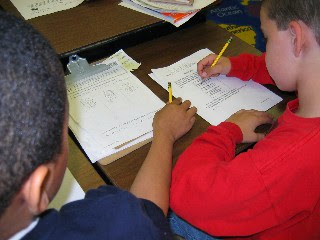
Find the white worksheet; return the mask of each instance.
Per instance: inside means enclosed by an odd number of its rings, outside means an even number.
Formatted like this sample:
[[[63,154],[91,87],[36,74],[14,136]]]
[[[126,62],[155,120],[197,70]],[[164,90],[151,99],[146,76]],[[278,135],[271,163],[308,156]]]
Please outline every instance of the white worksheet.
[[[11,0],[12,3],[26,20],[45,15],[60,11],[69,9],[77,6],[83,2],[85,0]]]
[[[212,125],[216,125],[225,120],[234,113],[242,109],[253,109],[265,111],[281,101],[281,98],[260,84],[251,81],[243,81],[239,79],[222,75],[208,79],[204,82],[197,73],[197,62],[213,52],[208,49],[203,49],[167,67],[156,69],[152,69],[151,77],[166,90],[168,82],[171,82],[173,95],[185,99],[189,99],[198,110],[198,114]]]
[[[155,112],[164,106],[163,102],[137,78],[127,70],[123,68],[119,62],[114,60],[109,60],[105,62],[106,70],[92,76],[73,82],[67,82],[67,86],[69,105],[69,125],[89,157],[93,162],[112,154],[122,149],[124,144],[128,147],[132,144],[125,143],[136,143],[152,136],[152,123]]]

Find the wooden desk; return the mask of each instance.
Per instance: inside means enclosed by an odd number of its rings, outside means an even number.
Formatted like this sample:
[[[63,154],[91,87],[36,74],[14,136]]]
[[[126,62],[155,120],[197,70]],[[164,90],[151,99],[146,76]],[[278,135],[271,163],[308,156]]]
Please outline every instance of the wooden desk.
[[[219,52],[231,34],[219,27],[215,24],[209,22],[196,25],[188,29],[147,42],[125,50],[131,57],[142,64],[139,69],[133,72],[137,77],[155,93],[159,98],[165,102],[167,101],[167,92],[150,78],[147,74],[151,72],[151,68],[157,68],[169,65],[189,55],[202,48],[208,48],[215,52]],[[98,165],[111,182],[120,188],[129,189],[140,167],[143,162],[150,147],[150,143],[122,158],[108,165]],[[191,131],[189,132],[177,142],[174,147],[173,157],[175,161],[182,152],[193,140],[196,137],[206,130],[210,124],[198,116],[195,124]],[[259,54],[259,51],[234,36],[234,41],[229,46],[224,55],[237,55],[242,52]],[[283,102],[270,110],[274,116],[278,116],[285,108],[286,102]],[[281,93],[282,97],[288,99],[292,98],[292,95]],[[238,151],[244,150],[248,145],[238,145]]]
[[[170,24],[157,18],[152,17],[126,8],[118,5],[121,0],[92,0],[94,1],[85,2],[74,8],[28,20],[28,21],[47,38],[55,49],[64,65],[68,62],[68,57],[74,53],[86,58],[90,62],[95,61],[113,53],[122,48],[124,49],[137,44],[187,27],[205,19],[205,15],[199,13],[181,27],[177,28]],[[0,5],[4,10],[21,17],[20,14],[10,1],[6,0],[0,0]]]
[[[125,7],[118,6],[119,0],[109,0],[105,1],[99,0],[94,1],[85,2],[74,8],[67,10],[35,18],[28,20],[33,26],[47,37],[59,55],[60,54],[98,42],[104,39],[108,39],[126,32],[152,24],[159,22],[159,20],[150,16],[126,9]],[[20,14],[10,1],[6,0],[1,0],[0,5],[6,10],[18,16],[22,16]]]
[[[126,48],[145,41],[179,30],[183,28],[177,28],[170,24],[156,18],[130,10],[124,7],[118,6],[119,0],[93,0],[95,1],[85,2],[74,8],[28,20],[31,24],[47,38],[59,55],[63,63],[67,62],[68,56],[75,53],[87,58],[89,62],[102,58],[111,54],[122,48]],[[91,188],[95,188],[105,183],[100,176],[92,166],[77,144],[75,139],[69,136],[69,156],[68,167],[83,189],[86,191]],[[0,6],[6,11],[10,12],[19,17],[22,17],[10,1],[6,0],[0,0]],[[204,15],[197,14],[189,23],[184,25],[184,28],[198,22],[204,20]]]
[[[139,33],[141,29],[137,26],[142,23],[146,26],[158,24],[160,20],[117,6],[118,0],[96,0],[73,9],[56,13],[31,20],[29,21],[48,38],[61,56],[68,54],[77,49],[84,52],[90,48],[91,53],[103,49],[103,56],[110,54],[109,49],[99,48],[101,42],[108,42],[108,36],[116,40],[109,42],[115,50],[124,48],[124,38],[118,37],[121,35],[139,42]],[[218,53],[231,34],[212,23],[207,22],[195,25],[186,29],[126,49],[129,55],[142,64],[134,73],[140,80],[165,102],[167,101],[167,92],[146,75],[151,72],[151,68],[156,68],[166,66],[187,56],[202,48],[207,47]],[[106,166],[97,164],[105,176],[109,178],[113,184],[125,189],[129,189],[149,149],[150,143],[126,156]],[[70,150],[68,167],[85,190],[91,187],[96,187],[103,183],[102,179],[98,176],[77,144],[69,136]],[[209,124],[198,116],[194,128],[175,144],[173,156],[175,161],[180,153],[191,143],[194,138],[206,130]],[[226,51],[225,55],[236,55],[242,52],[254,53],[258,55],[259,51],[235,37],[233,42]],[[273,108],[270,112],[277,117],[285,108],[285,102]],[[16,11],[8,0],[0,0],[0,4],[5,10]],[[238,145],[238,152],[248,146]],[[125,35],[132,30],[135,34]],[[281,95],[286,98],[292,95]],[[115,16],[118,21],[113,21]],[[74,27],[81,26],[81,28]]]

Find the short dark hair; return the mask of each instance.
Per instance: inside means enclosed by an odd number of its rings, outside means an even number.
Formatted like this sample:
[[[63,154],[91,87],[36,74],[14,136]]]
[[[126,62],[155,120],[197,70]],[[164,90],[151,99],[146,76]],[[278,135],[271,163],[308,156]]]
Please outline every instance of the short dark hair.
[[[320,45],[320,0],[263,0],[262,5],[267,11],[268,17],[276,22],[277,26],[279,30],[284,30],[288,29],[290,21],[295,21],[300,20],[304,22],[313,32],[318,43]]]
[[[46,40],[30,25],[24,21],[0,10],[0,138],[0,217],[9,205],[12,199],[32,172],[40,165],[51,161],[61,152],[66,102],[66,91],[63,70],[57,55]]]

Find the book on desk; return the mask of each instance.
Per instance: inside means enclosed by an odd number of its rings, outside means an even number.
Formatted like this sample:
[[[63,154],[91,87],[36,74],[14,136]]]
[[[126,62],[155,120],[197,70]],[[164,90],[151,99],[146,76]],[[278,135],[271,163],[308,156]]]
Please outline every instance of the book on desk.
[[[202,9],[208,6],[217,0],[156,0],[122,0],[119,5],[130,9],[136,11],[155,17],[159,18],[168,22],[169,22],[175,26],[178,27],[185,23],[198,13]],[[172,2],[179,2],[180,4],[172,4]],[[182,3],[191,3],[189,4],[181,4]],[[170,1],[170,3],[167,2]]]

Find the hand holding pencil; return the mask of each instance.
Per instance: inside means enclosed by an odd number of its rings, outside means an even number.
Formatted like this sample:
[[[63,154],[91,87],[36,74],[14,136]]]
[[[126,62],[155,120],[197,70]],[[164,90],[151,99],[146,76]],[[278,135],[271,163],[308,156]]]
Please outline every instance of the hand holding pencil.
[[[231,68],[231,63],[229,59],[230,58],[224,57],[222,55],[230,43],[232,38],[231,36],[230,38],[224,46],[218,55],[214,54],[211,54],[206,57],[200,61],[198,62],[197,67],[198,74],[204,79],[211,77],[218,76],[221,74],[227,74],[230,72]]]

